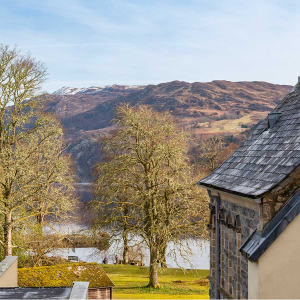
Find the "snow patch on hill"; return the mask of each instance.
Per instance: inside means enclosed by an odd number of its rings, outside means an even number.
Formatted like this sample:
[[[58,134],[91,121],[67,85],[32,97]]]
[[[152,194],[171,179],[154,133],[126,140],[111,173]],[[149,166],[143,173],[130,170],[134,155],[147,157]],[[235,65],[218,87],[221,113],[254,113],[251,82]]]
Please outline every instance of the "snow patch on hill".
[[[145,86],[134,85],[132,86],[126,85],[109,85],[102,87],[98,87],[94,86],[86,88],[81,88],[67,87],[65,86],[56,91],[51,94],[56,95],[66,95],[85,94],[96,94],[106,90],[106,91],[114,89],[126,90],[129,89],[141,89]]]
[[[53,95],[71,95],[80,94],[91,93],[103,90],[104,88],[99,87],[81,88],[67,87],[65,86],[54,92],[53,91]]]

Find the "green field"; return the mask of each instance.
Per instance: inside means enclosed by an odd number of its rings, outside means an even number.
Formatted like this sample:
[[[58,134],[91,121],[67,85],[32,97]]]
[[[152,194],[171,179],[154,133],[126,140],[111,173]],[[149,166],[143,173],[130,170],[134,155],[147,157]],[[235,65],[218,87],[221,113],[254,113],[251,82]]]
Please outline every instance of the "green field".
[[[179,269],[161,269],[159,275],[160,289],[155,290],[144,287],[148,284],[148,276],[149,268],[129,265],[101,265],[102,267],[114,283],[115,285],[113,292],[113,298],[116,299],[209,299],[208,291],[209,289],[208,281],[206,278],[209,274],[209,270],[186,270],[186,271]]]

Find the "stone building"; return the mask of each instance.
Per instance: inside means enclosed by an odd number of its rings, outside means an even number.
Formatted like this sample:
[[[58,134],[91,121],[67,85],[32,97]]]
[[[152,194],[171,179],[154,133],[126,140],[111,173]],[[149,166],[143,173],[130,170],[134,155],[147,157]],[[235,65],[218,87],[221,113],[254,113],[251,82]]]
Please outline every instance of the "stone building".
[[[246,141],[237,149],[235,153],[210,175],[200,181],[199,185],[206,187],[210,198],[210,221],[209,225],[210,233],[210,298],[232,299],[267,298],[300,298],[300,258],[299,254],[300,244],[300,193],[299,189],[300,185],[300,86],[299,82],[284,98],[265,120],[259,123]]]

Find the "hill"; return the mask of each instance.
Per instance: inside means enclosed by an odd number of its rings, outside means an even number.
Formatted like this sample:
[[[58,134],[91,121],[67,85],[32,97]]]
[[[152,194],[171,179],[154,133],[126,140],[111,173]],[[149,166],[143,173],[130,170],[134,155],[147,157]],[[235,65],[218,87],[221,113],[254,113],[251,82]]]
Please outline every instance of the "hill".
[[[52,112],[60,118],[66,130],[66,137],[70,145],[69,150],[74,156],[77,166],[80,182],[84,183],[92,181],[92,166],[99,158],[98,146],[97,141],[101,136],[106,135],[115,127],[112,121],[115,115],[115,109],[119,104],[128,103],[133,106],[139,104],[148,105],[159,111],[167,111],[172,113],[179,125],[198,134],[224,132],[231,134],[238,134],[265,117],[270,110],[275,106],[292,87],[285,85],[280,85],[263,82],[242,82],[214,81],[206,83],[187,83],[180,80],[156,85],[138,86],[129,86],[115,85],[103,87],[93,87],[80,89],[65,87],[53,93],[45,109]]]

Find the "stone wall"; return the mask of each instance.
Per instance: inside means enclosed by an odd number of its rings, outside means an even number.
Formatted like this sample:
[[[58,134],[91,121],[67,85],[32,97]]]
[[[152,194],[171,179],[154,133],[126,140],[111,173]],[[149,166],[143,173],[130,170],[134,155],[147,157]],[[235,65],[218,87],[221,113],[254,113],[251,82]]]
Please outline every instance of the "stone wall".
[[[283,181],[279,185],[272,189],[273,190],[263,197],[263,212],[262,217],[264,226],[272,219],[274,218],[277,213],[285,204],[289,200],[293,197],[300,187],[300,167],[298,167]]]
[[[220,264],[215,268],[219,268],[220,280],[220,296],[223,297],[227,295],[222,295],[222,290],[224,290],[234,298],[248,298],[248,264],[247,259],[242,256],[238,250],[241,245],[255,228],[257,227],[259,220],[259,211],[243,206],[243,200],[241,199],[239,204],[224,200],[221,196],[220,203],[221,212],[219,215],[214,217],[217,218],[220,225],[220,244],[219,242]],[[211,299],[215,298],[215,272],[211,273],[210,292],[210,297]],[[218,197],[209,193],[211,201],[211,209],[216,205],[216,201]],[[215,235],[213,226],[210,226],[211,242]],[[211,253],[211,271],[214,264],[212,257],[215,261],[214,253]],[[212,242],[211,245],[211,252],[216,252],[215,246]]]

